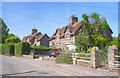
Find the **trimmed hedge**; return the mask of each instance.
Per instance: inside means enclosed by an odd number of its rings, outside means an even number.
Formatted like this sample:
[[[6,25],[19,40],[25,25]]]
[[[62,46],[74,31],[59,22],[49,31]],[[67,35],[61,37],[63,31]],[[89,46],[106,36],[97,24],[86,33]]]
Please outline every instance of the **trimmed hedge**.
[[[41,45],[39,46],[31,46],[32,49],[50,49],[52,48],[45,47]]]
[[[22,56],[22,50],[23,46],[22,43],[17,43],[15,46],[15,56]]]
[[[41,45],[39,46],[31,46],[31,50],[33,51],[35,55],[49,55],[49,52],[51,48],[49,48],[45,47]]]
[[[2,44],[0,44],[0,56],[2,53]]]
[[[22,54],[29,55],[31,50],[30,44],[27,42],[21,42],[23,43],[23,47],[22,52],[23,50]]]
[[[5,54],[6,45],[4,44],[0,44],[0,50],[2,54]]]
[[[15,45],[11,43],[12,44],[6,44],[5,55],[14,55],[15,49]]]
[[[17,43],[15,46],[15,55],[18,56],[22,56],[24,54],[30,54],[30,49],[31,51],[30,46],[31,45],[27,42],[19,42],[21,43]]]

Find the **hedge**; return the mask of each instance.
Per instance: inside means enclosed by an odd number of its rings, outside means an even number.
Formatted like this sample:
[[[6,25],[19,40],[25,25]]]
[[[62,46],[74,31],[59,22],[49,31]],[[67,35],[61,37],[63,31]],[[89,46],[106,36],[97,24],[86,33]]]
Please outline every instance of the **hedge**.
[[[0,56],[2,53],[2,44],[0,44]]]
[[[31,54],[30,53],[31,48],[29,43],[27,42],[22,42],[23,44],[23,51],[22,49],[23,53],[23,54],[27,55]]]
[[[30,48],[30,44],[27,42],[19,42],[21,43],[17,43],[15,46],[15,55],[18,56],[22,56],[24,54],[29,54],[31,49]]]
[[[18,56],[22,56],[22,47],[23,47],[22,43],[17,43],[15,46],[15,55]]]
[[[32,49],[50,49],[52,48],[45,47],[41,45],[39,46],[31,46]]]
[[[0,44],[0,50],[2,54],[5,54],[6,45],[4,44]]]
[[[14,55],[15,49],[15,44],[11,44],[13,43],[9,44],[6,44],[5,55]]]
[[[49,52],[51,48],[45,47],[41,45],[39,46],[31,46],[31,50],[35,53],[33,54],[42,55],[49,55]]]

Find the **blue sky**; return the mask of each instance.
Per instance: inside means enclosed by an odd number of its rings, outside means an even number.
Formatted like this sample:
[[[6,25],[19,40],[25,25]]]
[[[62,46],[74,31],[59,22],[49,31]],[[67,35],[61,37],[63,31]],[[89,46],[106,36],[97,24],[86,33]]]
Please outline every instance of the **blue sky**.
[[[113,35],[111,36],[117,36],[118,34],[118,3],[116,2],[3,2],[2,5],[2,17],[4,21],[10,29],[10,32],[8,33],[14,33],[14,34],[22,39],[23,37],[28,35],[31,34],[31,31],[33,27],[37,28],[39,32],[43,33],[44,34],[48,34],[48,36],[52,36],[52,35],[58,27],[59,28],[60,28],[64,26],[69,24],[69,17],[72,15],[76,15],[79,19],[80,22],[82,19],[82,14],[86,14],[89,15],[95,12],[99,14],[103,17],[105,17],[113,32]]]

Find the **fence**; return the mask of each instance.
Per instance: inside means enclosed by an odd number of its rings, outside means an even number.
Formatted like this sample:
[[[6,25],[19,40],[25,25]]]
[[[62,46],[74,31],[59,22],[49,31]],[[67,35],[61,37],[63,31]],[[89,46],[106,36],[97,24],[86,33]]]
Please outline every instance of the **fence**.
[[[120,56],[118,54],[118,50],[116,46],[109,46],[108,51],[104,51],[104,52],[98,49],[98,47],[94,47],[91,49],[91,53],[78,53],[64,52],[59,52],[62,54],[73,54],[71,56],[72,58],[76,58],[77,60],[77,64],[80,64],[81,66],[81,64],[85,66],[89,66],[95,68],[100,68],[109,69],[110,71],[113,70],[120,68]],[[42,54],[42,52],[39,54],[45,55],[49,55],[49,52],[43,52]]]
[[[119,55],[115,55],[115,69],[120,68],[120,56]]]

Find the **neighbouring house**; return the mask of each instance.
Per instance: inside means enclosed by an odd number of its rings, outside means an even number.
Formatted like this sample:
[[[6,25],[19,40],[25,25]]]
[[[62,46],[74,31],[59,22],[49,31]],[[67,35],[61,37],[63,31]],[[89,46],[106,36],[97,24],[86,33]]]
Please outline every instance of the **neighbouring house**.
[[[41,32],[37,32],[37,28],[36,30],[35,27],[32,29],[32,33],[26,37],[25,35],[22,41],[23,42],[29,42],[31,46],[38,46],[42,45],[46,47],[49,47],[49,38],[47,34],[42,34]]]
[[[75,36],[76,36],[80,33],[78,32],[83,30],[82,29],[81,21],[78,22],[78,17],[74,16],[71,16],[69,19],[69,25],[63,26],[60,30],[58,27],[52,37],[49,38],[49,47],[61,48],[63,50],[68,50],[75,49]],[[103,36],[105,37],[109,37],[110,38],[112,33],[113,33],[111,29],[110,28],[104,32]]]

